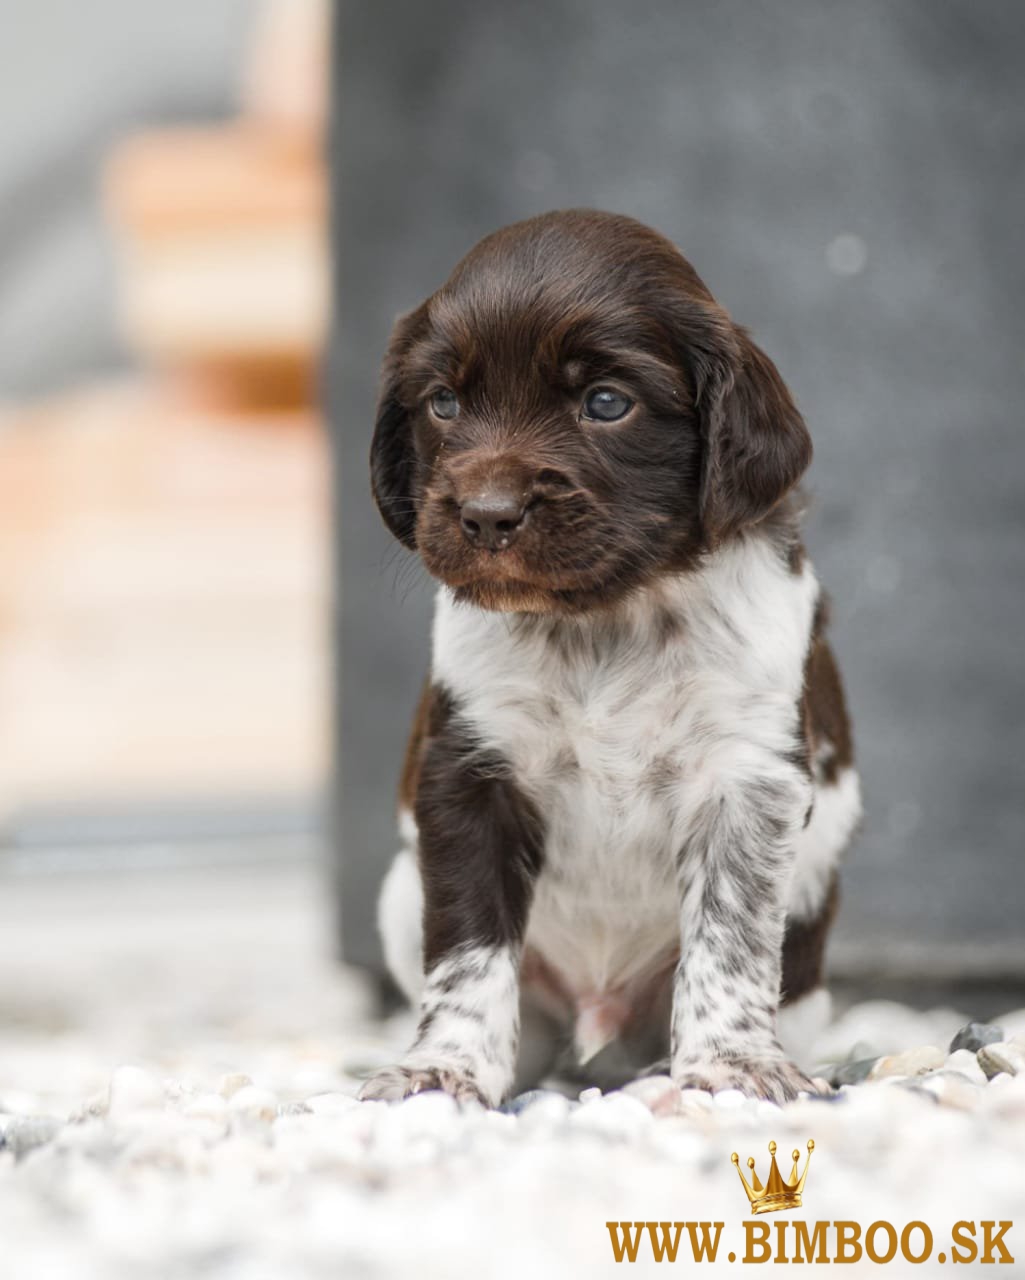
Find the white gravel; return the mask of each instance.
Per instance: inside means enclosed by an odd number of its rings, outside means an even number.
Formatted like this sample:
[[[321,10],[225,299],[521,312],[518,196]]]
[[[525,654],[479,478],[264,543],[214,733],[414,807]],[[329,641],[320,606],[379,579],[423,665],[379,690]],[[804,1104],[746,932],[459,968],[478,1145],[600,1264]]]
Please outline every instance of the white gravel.
[[[1025,1265],[1025,1010],[1000,1019],[1002,1039],[977,1052],[947,1047],[967,1016],[949,1009],[920,1014],[889,1004],[858,1005],[835,1024],[815,1049],[820,1061],[876,1060],[868,1083],[844,1087],[835,1103],[803,1100],[782,1109],[733,1094],[678,1093],[663,1079],[605,1097],[591,1089],[579,1101],[546,1091],[514,1114],[461,1109],[443,1095],[426,1094],[396,1106],[354,1101],[360,1073],[389,1058],[410,1032],[408,1016],[375,1024],[362,982],[333,965],[317,903],[324,897],[308,871],[265,871],[47,883],[25,880],[0,884],[0,1276],[14,1280],[109,1280],[214,1276],[240,1280],[360,1277],[555,1277],[623,1274],[612,1255],[606,1221],[724,1221],[723,1248],[740,1251],[748,1207],[729,1154],[754,1155],[763,1178],[770,1138],[784,1151],[816,1140],[802,1212],[804,1218],[930,1223],[940,1250],[958,1219],[1016,1220],[1006,1239]],[[922,1277],[940,1269],[935,1261],[912,1269],[897,1261],[890,1269]]]

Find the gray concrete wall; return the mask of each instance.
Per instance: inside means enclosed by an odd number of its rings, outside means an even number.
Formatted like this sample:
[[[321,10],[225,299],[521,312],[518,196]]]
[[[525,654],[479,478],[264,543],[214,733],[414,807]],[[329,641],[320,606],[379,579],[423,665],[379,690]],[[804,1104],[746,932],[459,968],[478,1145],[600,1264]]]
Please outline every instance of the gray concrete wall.
[[[1025,178],[1022,151],[1025,8],[992,0],[779,0],[642,0],[629,6],[605,0],[394,0],[343,4],[336,48],[335,170],[338,328],[329,377],[337,447],[340,680],[338,813],[348,955],[373,959],[372,892],[394,848],[393,795],[407,723],[427,661],[428,583],[388,539],[368,501],[366,463],[377,367],[393,317],[432,289],[474,240],[502,223],[552,207],[588,204],[633,214],[673,236],[736,318],[752,328],[793,388],[816,438],[810,548],[835,600],[835,637],[853,704],[868,812],[864,833],[847,868],[839,954],[895,965],[908,939],[923,944],[926,967],[997,941],[996,964],[1013,964],[1025,940],[1025,700],[1021,654],[1025,623],[1025,433],[1022,429]]]

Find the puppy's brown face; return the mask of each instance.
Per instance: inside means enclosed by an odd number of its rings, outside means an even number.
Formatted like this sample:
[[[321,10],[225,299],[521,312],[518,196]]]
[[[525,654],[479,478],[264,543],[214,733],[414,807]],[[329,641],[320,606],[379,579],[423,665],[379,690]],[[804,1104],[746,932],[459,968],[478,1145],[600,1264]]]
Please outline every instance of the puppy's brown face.
[[[688,567],[702,551],[764,516],[796,481],[811,456],[808,435],[774,367],[715,303],[695,273],[667,240],[630,219],[585,211],[548,214],[486,237],[461,263],[444,286],[396,327],[386,361],[371,460],[375,498],[388,525],[457,596],[487,608],[541,612],[577,612],[609,605],[660,574]]]

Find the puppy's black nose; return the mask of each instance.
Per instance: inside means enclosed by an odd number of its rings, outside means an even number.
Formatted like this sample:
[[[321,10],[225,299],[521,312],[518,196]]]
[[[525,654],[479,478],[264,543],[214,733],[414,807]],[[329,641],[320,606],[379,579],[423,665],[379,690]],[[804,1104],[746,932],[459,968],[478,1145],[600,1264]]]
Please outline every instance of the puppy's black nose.
[[[493,490],[479,494],[463,503],[460,509],[461,527],[466,538],[473,544],[493,551],[502,550],[511,545],[522,528],[526,511],[522,495],[506,490]]]

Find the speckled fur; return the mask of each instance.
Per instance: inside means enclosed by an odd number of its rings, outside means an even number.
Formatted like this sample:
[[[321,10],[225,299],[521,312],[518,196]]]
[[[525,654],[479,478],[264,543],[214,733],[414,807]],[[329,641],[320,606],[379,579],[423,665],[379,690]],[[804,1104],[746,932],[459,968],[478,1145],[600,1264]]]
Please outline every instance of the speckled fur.
[[[443,588],[438,595],[434,633],[433,680],[446,689],[481,748],[499,753],[546,822],[544,859],[529,917],[525,945],[557,979],[571,1019],[597,997],[637,1002],[680,956],[672,999],[672,1070],[681,1082],[749,1085],[754,1072],[761,1092],[784,1098],[806,1083],[777,1048],[774,1023],[785,917],[805,918],[819,907],[859,814],[856,776],[849,768],[831,783],[800,768],[798,708],[819,588],[808,560],[793,574],[767,538],[754,533],[710,555],[700,570],[662,581],[614,613],[573,619],[506,615],[455,603]],[[404,948],[410,957],[397,977],[412,995],[418,985],[409,924],[419,905],[408,853],[403,874],[413,910],[383,922],[389,956]]]

